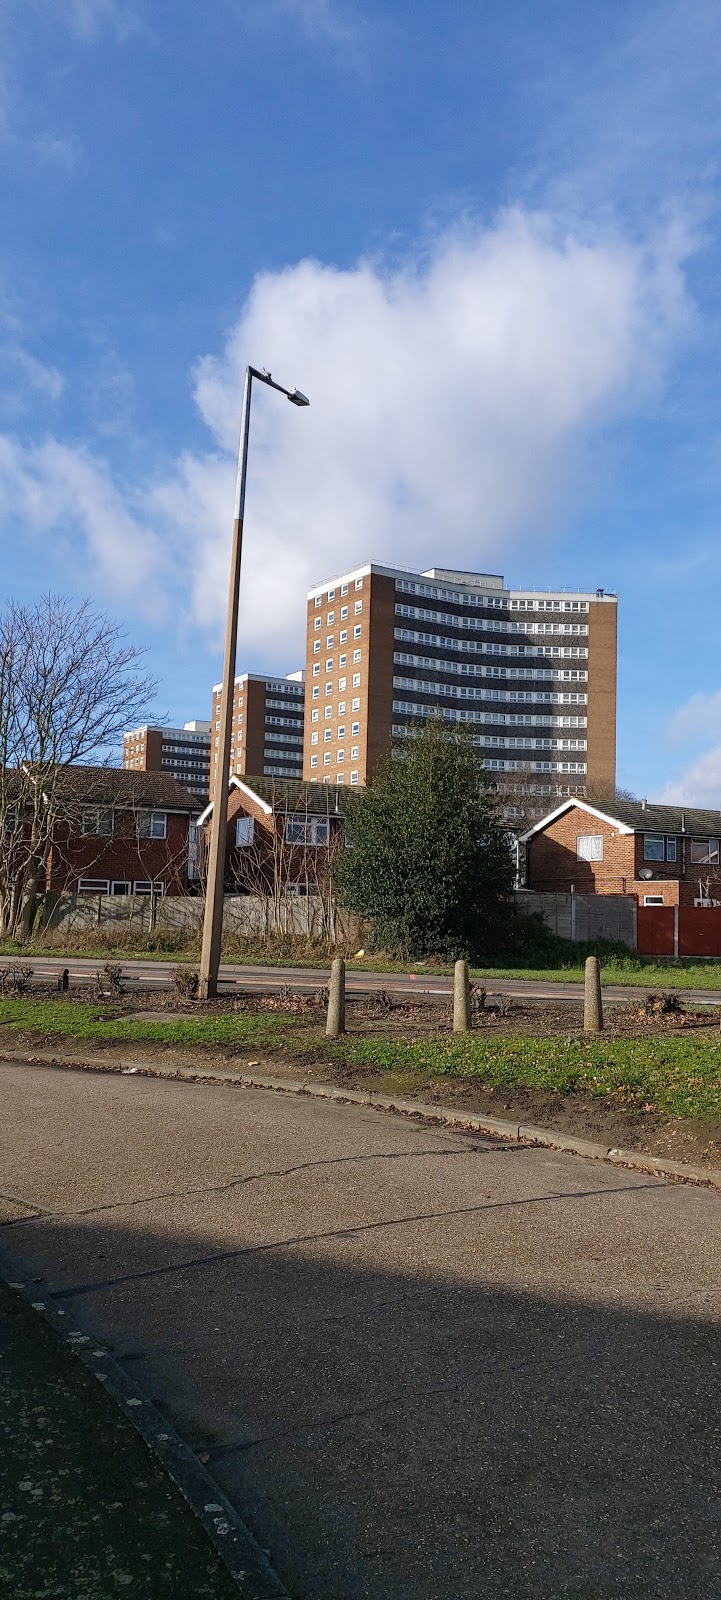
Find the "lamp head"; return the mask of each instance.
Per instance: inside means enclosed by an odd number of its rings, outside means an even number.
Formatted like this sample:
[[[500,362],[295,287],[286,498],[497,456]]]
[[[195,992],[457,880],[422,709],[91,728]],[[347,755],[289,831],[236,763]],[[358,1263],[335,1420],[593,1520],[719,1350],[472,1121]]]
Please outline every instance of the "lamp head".
[[[308,406],[310,403],[308,398],[300,391],[294,387],[288,393],[288,399],[297,406]]]

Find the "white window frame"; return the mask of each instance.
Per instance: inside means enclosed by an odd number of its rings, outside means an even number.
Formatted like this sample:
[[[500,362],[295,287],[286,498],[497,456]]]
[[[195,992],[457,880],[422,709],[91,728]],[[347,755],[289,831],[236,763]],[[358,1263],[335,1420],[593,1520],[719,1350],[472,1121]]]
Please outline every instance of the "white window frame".
[[[355,590],[359,590],[363,588],[363,579],[358,577],[355,581]]]
[[[92,836],[104,838],[112,838],[114,833],[114,813],[112,808],[100,807],[84,808],[82,815],[82,835],[87,836]],[[101,826],[104,821],[108,826]]]
[[[154,893],[159,896],[165,895],[165,883],[161,880],[135,880],[133,887],[133,893],[137,895],[145,895],[149,896]]]
[[[691,838],[690,843],[690,865],[719,865],[719,841],[718,837],[711,836],[707,838]],[[706,846],[706,855],[699,853]]]
[[[576,858],[579,862],[584,861],[589,863],[602,862],[604,858],[604,842],[603,835],[594,834],[578,835],[576,842],[577,847]]]
[[[158,841],[167,839],[167,813],[159,810],[144,810],[136,813],[136,832],[138,839],[146,839]],[[147,833],[145,830],[147,818]]]
[[[235,847],[240,849],[251,847],[254,842],[255,819],[251,816],[247,814],[241,814],[236,817],[235,840]]]
[[[360,673],[355,673],[352,677],[352,687],[359,687],[361,683],[361,677]]]
[[[92,878],[80,878],[77,884],[77,893],[85,895],[96,895],[109,894],[110,886],[110,880],[104,879],[104,880]]]
[[[643,898],[644,906],[650,906],[663,905],[664,901],[662,895],[645,894]]]

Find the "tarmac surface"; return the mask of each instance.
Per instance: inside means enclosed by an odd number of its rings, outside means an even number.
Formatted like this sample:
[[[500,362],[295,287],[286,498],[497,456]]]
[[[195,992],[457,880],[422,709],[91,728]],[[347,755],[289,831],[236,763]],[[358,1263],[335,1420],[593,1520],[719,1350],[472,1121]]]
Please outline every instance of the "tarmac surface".
[[[219,972],[219,994],[271,992],[290,987],[310,992],[328,985],[329,970],[312,967],[278,967],[225,963]],[[346,990],[352,994],[368,994],[381,990],[408,995],[448,997],[453,994],[453,978],[424,972],[392,973],[362,971],[346,968]],[[583,993],[583,973],[579,971],[578,979],[567,983],[528,979],[489,978],[486,982],[489,992],[529,999],[573,1000],[577,1004]],[[94,984],[97,973],[103,966],[102,959],[71,956],[35,956],[29,960],[36,981],[47,981],[67,968],[71,985]],[[125,987],[171,988],[178,960],[156,961],[129,958],[120,960]],[[634,986],[604,985],[604,999],[627,1001],[645,997],[649,990],[647,983]],[[690,1004],[721,1005],[721,990],[683,990],[683,998]],[[18,957],[1,957],[0,969],[18,965]],[[668,987],[673,987],[673,975],[670,971]]]
[[[267,1550],[294,1600],[475,1600],[501,1596],[616,1600],[721,1594],[720,1196],[547,1150],[507,1145],[354,1107],[255,1089],[77,1072],[31,1064],[2,1066],[0,1252],[9,1273],[39,1279],[38,1295],[105,1344],[200,1455]]]

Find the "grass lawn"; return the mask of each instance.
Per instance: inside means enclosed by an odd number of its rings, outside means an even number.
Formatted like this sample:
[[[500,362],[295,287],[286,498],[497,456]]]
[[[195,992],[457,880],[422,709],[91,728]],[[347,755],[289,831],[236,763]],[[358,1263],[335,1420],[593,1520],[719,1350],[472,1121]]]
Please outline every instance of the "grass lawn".
[[[484,1033],[403,1041],[347,1037],[339,1042],[326,1041],[317,1022],[304,1016],[270,1014],[188,1018],[177,1021],[115,1019],[109,1007],[23,999],[0,1001],[0,1023],[5,1025],[4,1039],[21,1030],[77,1039],[140,1044],[144,1041],[182,1047],[220,1047],[244,1055],[265,1051],[284,1055],[285,1059],[337,1061],[392,1072],[416,1071],[427,1075],[475,1077],[487,1087],[541,1089],[559,1094],[584,1093],[596,1097],[611,1097],[617,1104],[699,1119],[721,1116],[721,1030],[620,1038],[494,1036]]]

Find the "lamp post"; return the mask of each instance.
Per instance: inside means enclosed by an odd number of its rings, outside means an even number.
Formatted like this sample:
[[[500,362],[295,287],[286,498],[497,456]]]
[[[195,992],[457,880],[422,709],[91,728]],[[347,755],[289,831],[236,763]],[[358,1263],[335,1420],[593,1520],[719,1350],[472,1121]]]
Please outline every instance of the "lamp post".
[[[212,791],[213,795],[201,956],[199,974],[199,994],[202,999],[216,997],[221,948],[228,788],[230,773],[230,751],[233,715],[240,577],[252,383],[255,379],[284,394],[294,405],[305,406],[309,404],[308,398],[295,388],[287,389],[273,380],[270,373],[248,366],[245,374],[235,499],[218,749],[218,757]]]

